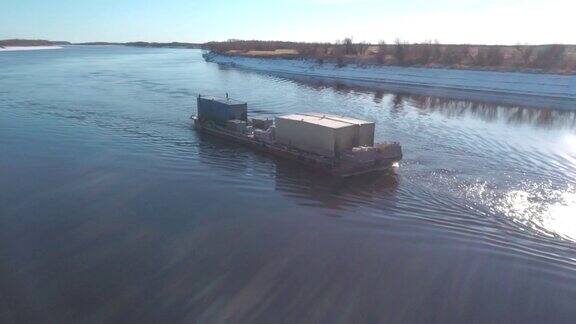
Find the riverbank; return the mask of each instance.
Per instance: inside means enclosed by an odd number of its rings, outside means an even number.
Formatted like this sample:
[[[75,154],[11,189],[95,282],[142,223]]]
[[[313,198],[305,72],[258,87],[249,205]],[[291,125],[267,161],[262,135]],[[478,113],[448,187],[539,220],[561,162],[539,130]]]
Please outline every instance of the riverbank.
[[[281,75],[319,78],[350,85],[357,85],[391,91],[406,91],[420,94],[440,96],[462,99],[530,106],[546,107],[558,109],[572,110],[576,109],[576,75],[567,75],[467,70],[459,69],[353,65],[339,66],[335,63],[320,63],[314,60],[274,58],[260,58],[212,53],[204,54],[205,60],[225,66]]]
[[[247,40],[233,40],[225,42],[211,42],[204,44],[203,48],[215,53],[227,55],[270,58],[307,59],[322,63],[327,62],[336,63],[341,67],[347,65],[365,65],[438,68],[486,70],[505,72],[521,72],[563,74],[576,74],[576,45],[553,44],[541,45],[528,45],[444,44],[429,41],[422,43],[407,43],[398,39],[392,44],[381,43],[377,44],[362,43],[354,43],[351,37],[335,43],[315,43]]]

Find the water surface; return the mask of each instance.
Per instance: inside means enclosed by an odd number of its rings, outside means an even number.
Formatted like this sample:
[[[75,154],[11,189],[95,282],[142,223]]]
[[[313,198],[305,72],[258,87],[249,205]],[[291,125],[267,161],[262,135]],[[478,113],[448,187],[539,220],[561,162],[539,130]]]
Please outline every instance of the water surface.
[[[226,68],[204,62],[198,50],[144,49],[121,47],[69,47],[62,50],[0,53],[0,322],[288,322],[404,322],[409,323],[494,322],[573,322],[576,310],[576,112],[531,108],[361,89],[309,79],[298,80]],[[336,180],[193,131],[188,118],[195,110],[195,95],[200,94],[225,94],[248,101],[251,115],[275,115],[294,112],[321,111],[377,121],[376,139],[402,141],[405,157],[394,174]]]

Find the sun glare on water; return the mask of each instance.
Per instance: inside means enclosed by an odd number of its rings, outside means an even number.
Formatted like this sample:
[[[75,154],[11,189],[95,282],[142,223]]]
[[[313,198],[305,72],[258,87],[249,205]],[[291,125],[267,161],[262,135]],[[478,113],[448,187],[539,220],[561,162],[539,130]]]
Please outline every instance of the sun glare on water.
[[[569,134],[571,135],[567,135],[564,139],[565,144],[567,145],[570,152],[575,153],[576,153],[576,135],[574,134]]]
[[[553,204],[548,207],[547,214],[543,221],[543,226],[547,229],[559,234],[570,238],[576,241],[576,192],[566,192],[561,195],[561,201],[557,203]]]
[[[572,240],[576,240],[576,186],[570,185],[565,190],[553,189],[545,185],[538,185],[526,190],[512,191],[507,195],[506,200],[510,207],[509,211],[523,218],[528,219],[546,230]],[[563,137],[561,141],[562,156],[571,163],[576,170],[576,134],[570,134]]]
[[[535,186],[535,187],[525,190],[514,190],[507,193],[495,209],[510,217],[525,223],[532,224],[538,229],[547,232],[555,234],[572,240],[576,240],[576,192],[575,188],[571,187],[563,191]]]
[[[466,189],[457,192],[463,192],[465,199],[470,200],[477,204],[487,208],[496,215],[505,217],[547,236],[558,236],[571,241],[576,241],[576,184],[566,184],[562,186],[555,185],[552,181],[528,181],[520,183],[516,188],[499,189],[497,186],[484,181],[480,181],[470,184],[466,184]]]

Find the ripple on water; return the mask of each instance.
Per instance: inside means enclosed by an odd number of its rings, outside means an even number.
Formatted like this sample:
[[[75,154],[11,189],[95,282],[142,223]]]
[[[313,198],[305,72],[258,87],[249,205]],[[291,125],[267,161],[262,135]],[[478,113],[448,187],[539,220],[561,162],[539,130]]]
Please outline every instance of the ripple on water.
[[[152,268],[143,278],[147,285],[151,277],[173,280],[184,293],[205,287],[197,279],[199,273],[223,287],[230,294],[228,276],[235,276],[240,287],[256,272],[267,278],[256,289],[279,282],[263,271],[269,259],[262,255],[290,249],[288,260],[280,253],[279,272],[272,273],[286,280],[288,274],[303,275],[296,282],[325,280],[327,287],[350,278],[369,278],[354,300],[363,305],[368,292],[387,292],[388,286],[377,286],[389,279],[399,283],[398,292],[410,285],[405,273],[414,272],[413,291],[407,304],[414,303],[413,295],[436,300],[446,281],[462,277],[480,287],[489,279],[514,292],[534,284],[574,296],[575,269],[574,242],[576,241],[576,113],[531,109],[350,87],[337,82],[300,80],[218,67],[202,61],[198,52],[118,48],[97,56],[98,49],[83,49],[91,56],[72,60],[48,61],[36,66],[0,64],[0,154],[3,193],[19,201],[17,204],[1,195],[0,205],[12,213],[12,223],[1,217],[2,225],[20,229],[30,244],[18,244],[20,237],[7,229],[4,234],[13,239],[1,242],[15,252],[14,260],[35,259],[26,254],[26,248],[57,242],[39,254],[44,261],[25,265],[34,270],[35,265],[58,265],[58,260],[78,259],[78,268],[99,270],[86,275],[85,285],[95,282],[94,291],[102,291],[98,277],[104,283],[119,273],[108,269],[125,269],[143,260]],[[398,140],[403,143],[404,159],[395,173],[335,179],[221,140],[197,134],[190,127],[189,115],[195,111],[194,97],[199,93],[222,95],[225,93],[248,102],[252,115],[276,115],[294,112],[321,111],[377,121],[376,140]],[[478,289],[456,289],[475,306],[489,304],[492,294],[473,295]],[[49,207],[60,202],[51,217],[36,217],[36,199]],[[76,241],[65,234],[75,222],[81,232],[94,239]],[[70,273],[58,268],[53,274],[64,273],[60,281],[44,280],[42,284],[66,287]],[[496,269],[526,276],[508,281]],[[17,189],[30,184],[32,195],[19,197]],[[190,286],[170,274],[170,270],[190,277]],[[121,247],[129,237],[130,249],[115,249],[101,242]],[[68,305],[60,299],[60,288],[54,294],[55,304]],[[325,270],[344,275],[333,280]],[[97,256],[117,255],[121,262]],[[168,292],[158,298],[177,300]],[[46,274],[46,267],[37,266],[37,273]],[[34,176],[19,178],[30,169]],[[121,263],[133,257],[136,263]],[[347,298],[351,289],[341,289]],[[51,234],[41,228],[56,229]],[[53,234],[57,240],[44,240]]]

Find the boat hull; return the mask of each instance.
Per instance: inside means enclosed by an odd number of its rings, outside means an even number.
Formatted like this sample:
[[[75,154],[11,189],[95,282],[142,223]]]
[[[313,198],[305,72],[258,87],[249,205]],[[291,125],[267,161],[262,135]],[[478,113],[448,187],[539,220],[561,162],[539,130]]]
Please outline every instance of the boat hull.
[[[307,167],[321,172],[340,177],[348,177],[363,174],[377,172],[385,172],[391,170],[394,166],[401,158],[401,156],[397,156],[387,159],[380,160],[377,164],[367,165],[356,165],[343,163],[337,159],[325,157],[300,151],[280,144],[263,141],[247,135],[229,131],[222,127],[216,126],[211,123],[203,123],[194,117],[192,117],[196,131],[244,145],[258,151],[272,155],[280,158],[294,161]]]

